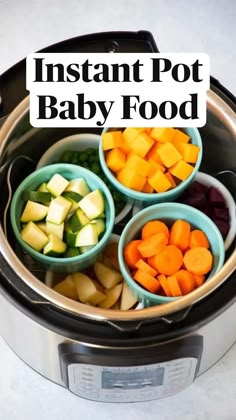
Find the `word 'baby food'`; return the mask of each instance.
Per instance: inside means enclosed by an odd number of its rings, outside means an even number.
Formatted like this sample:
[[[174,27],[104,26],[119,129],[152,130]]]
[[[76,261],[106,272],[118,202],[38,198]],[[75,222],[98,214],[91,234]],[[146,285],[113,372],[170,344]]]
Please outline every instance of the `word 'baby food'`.
[[[36,127],[67,127],[114,126],[119,127],[128,126],[165,126],[188,127],[192,126],[201,127],[206,123],[206,93],[209,88],[209,58],[204,54],[167,54],[119,53],[61,54],[40,53],[27,56],[27,88],[30,92],[30,123]]]

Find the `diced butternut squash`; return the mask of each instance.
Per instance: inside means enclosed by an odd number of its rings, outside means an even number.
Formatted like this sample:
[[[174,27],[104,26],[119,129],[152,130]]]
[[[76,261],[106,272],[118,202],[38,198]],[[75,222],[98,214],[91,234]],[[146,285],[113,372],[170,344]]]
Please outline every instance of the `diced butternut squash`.
[[[106,156],[106,161],[107,165],[112,171],[117,172],[121,170],[124,167],[126,160],[125,154],[120,149],[116,148],[109,151],[108,152]]]
[[[164,175],[161,171],[157,171],[154,175],[148,178],[148,181],[155,191],[160,193],[169,190],[171,187],[171,183],[168,179],[165,174]]]
[[[169,172],[173,175],[179,179],[183,181],[187,179],[191,174],[192,173],[194,168],[189,164],[185,162],[182,160],[179,161],[169,169]]]
[[[153,187],[149,184],[148,180],[147,179],[143,187],[142,192],[145,193],[153,193],[154,191]]]
[[[183,143],[179,145],[179,151],[182,155],[184,161],[189,163],[193,163],[193,164],[197,162],[199,152],[200,148],[196,145],[192,144],[185,144]]]
[[[179,142],[184,143],[188,143],[190,139],[190,136],[189,136],[185,133],[178,129],[175,129],[174,132],[174,137],[173,135],[172,143],[173,143],[178,140]]]
[[[147,173],[148,178],[149,177],[155,174],[158,170],[162,172],[163,173],[165,172],[165,168],[164,166],[160,164],[155,162],[154,160],[150,158],[148,161],[149,163],[149,169]]]
[[[102,141],[103,149],[104,151],[112,149],[118,147],[122,144],[122,132],[120,131],[109,131],[111,132],[106,132],[102,134]]]
[[[132,168],[127,167],[125,166],[122,170],[118,172],[117,176],[117,180],[122,183],[122,184],[128,188],[141,192],[146,181],[146,177],[141,175],[137,175],[136,171]]]
[[[149,162],[145,160],[139,156],[134,153],[130,153],[127,157],[126,166],[135,170],[137,174],[144,175],[142,176],[147,176],[150,170],[150,166]]]
[[[158,150],[161,144],[157,142],[152,146],[152,147],[146,156],[146,159],[149,160],[151,159],[157,163],[162,164],[162,160],[161,162],[158,152]]]
[[[172,188],[175,188],[176,187],[176,183],[175,180],[169,171],[168,170],[165,174],[169,181],[170,181]]]
[[[141,157],[145,157],[153,145],[154,144],[154,140],[151,139],[149,135],[148,136],[145,132],[140,134],[130,143],[130,146],[131,150]]]
[[[123,136],[126,143],[126,144],[130,144],[138,135],[146,130],[145,128],[139,128],[131,127],[127,127],[123,132]]]
[[[156,127],[158,128],[153,128],[150,134],[152,138],[161,143],[171,142],[175,134],[175,130],[174,129],[169,127],[168,128],[164,128]]]
[[[160,158],[165,167],[169,168],[182,159],[182,157],[180,153],[178,151],[173,144],[169,143],[165,143],[159,147],[158,152]]]

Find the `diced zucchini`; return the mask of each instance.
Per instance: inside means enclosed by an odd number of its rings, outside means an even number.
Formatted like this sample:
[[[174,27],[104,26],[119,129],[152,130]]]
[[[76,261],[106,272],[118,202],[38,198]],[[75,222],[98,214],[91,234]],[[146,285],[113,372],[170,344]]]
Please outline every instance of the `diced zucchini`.
[[[63,197],[59,196],[51,201],[51,202],[48,209],[47,219],[45,219],[49,222],[51,222],[59,225],[60,224],[64,221],[66,217],[69,212],[72,205],[72,203]]]
[[[43,231],[43,232],[47,234],[47,227],[45,222],[39,222],[35,224]]]
[[[51,200],[51,194],[50,192],[46,192],[32,191],[27,190],[25,191],[24,191],[22,196],[23,200],[28,201],[28,200],[40,203],[47,205],[49,205],[49,204]]]
[[[57,224],[47,221],[46,220],[46,225],[47,233],[46,231],[47,235],[48,235],[52,234],[58,237],[62,240],[63,239],[64,227],[64,222],[60,223],[62,224]]]
[[[38,187],[37,191],[40,192],[47,192],[48,194],[49,190],[47,188],[47,184],[48,183],[44,182]]]
[[[49,241],[46,245],[43,250],[43,253],[48,256],[52,256],[55,257],[60,256],[66,252],[67,246],[61,239],[56,236],[52,234],[50,234],[49,237]]]
[[[71,180],[65,190],[66,192],[68,191],[77,193],[83,197],[90,193],[90,190],[86,182],[83,178],[77,178],[72,180]]]
[[[95,224],[89,223],[81,228],[81,229],[77,234],[76,238],[75,247],[79,247],[92,245],[96,245],[98,241],[98,239],[97,228]]]
[[[89,246],[83,246],[79,247],[79,250],[81,254],[87,253],[88,251],[92,249],[95,245],[91,245]]]
[[[80,255],[79,249],[74,247],[69,247],[71,248],[68,248],[64,256],[68,258],[71,257],[75,257],[79,255]]]
[[[105,217],[105,212],[104,212],[100,214],[99,218],[105,219],[106,215]]]
[[[45,218],[48,213],[49,208],[46,206],[39,203],[35,203],[35,202],[29,200],[26,205],[22,214],[21,217],[20,221],[23,223],[26,223],[30,221],[39,221]]]
[[[105,230],[105,223],[104,219],[99,219],[101,218],[97,219],[96,219],[90,222],[96,225],[97,229],[98,236],[100,236]]]
[[[80,208],[81,208],[89,219],[92,220],[99,217],[104,211],[105,207],[104,197],[103,196],[99,189],[96,189],[84,197],[79,203]]]
[[[48,236],[34,223],[31,220],[24,228],[21,232],[21,236],[24,241],[35,250],[39,252],[43,249],[48,242],[49,240]]]
[[[54,174],[53,176],[47,184],[47,188],[52,194],[52,195],[56,196],[56,197],[61,195],[64,190],[66,189],[69,184],[69,181],[59,174]]]
[[[86,216],[82,209],[78,208],[80,209],[76,210],[74,214],[68,219],[68,223],[72,232],[77,232],[85,225],[89,223],[90,223],[90,219]]]
[[[76,240],[77,234],[77,232],[72,232],[70,229],[68,232],[68,230],[64,232],[64,240],[67,244],[68,246],[73,248],[74,247],[75,247]]]
[[[67,199],[73,202],[74,202],[78,203],[82,198],[83,197],[79,194],[75,192],[71,191],[67,191],[63,192],[62,196]]]

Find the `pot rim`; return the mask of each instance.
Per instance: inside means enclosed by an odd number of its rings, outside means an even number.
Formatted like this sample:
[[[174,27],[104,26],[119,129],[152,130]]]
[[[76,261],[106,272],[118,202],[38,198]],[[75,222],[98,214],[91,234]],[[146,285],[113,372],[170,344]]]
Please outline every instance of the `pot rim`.
[[[223,266],[221,270],[199,288],[189,294],[171,302],[164,304],[142,309],[137,311],[124,311],[104,309],[94,307],[82,304],[67,298],[50,289],[33,275],[22,263],[16,255],[8,242],[0,223],[0,251],[7,262],[11,267],[15,267],[17,273],[24,283],[50,303],[65,311],[97,321],[101,320],[110,321],[140,321],[146,319],[163,317],[187,308],[193,305],[209,295],[213,291],[225,282],[230,275],[234,272],[236,265],[236,248],[232,253]],[[210,110],[214,112],[218,117],[228,128],[236,138],[236,115],[227,103],[214,92],[210,90],[207,94],[207,104]],[[29,95],[15,108],[4,123],[0,131],[0,156],[12,131],[18,123],[21,118],[29,111]]]

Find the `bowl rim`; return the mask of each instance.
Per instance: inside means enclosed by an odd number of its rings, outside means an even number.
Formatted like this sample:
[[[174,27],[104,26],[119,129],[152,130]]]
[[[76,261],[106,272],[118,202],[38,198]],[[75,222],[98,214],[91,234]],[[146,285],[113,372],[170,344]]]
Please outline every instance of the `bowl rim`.
[[[107,166],[106,163],[102,146],[102,141],[100,141],[99,148],[99,157],[102,169],[110,182],[121,192],[125,195],[130,197],[135,200],[140,201],[150,201],[158,199],[162,200],[173,194],[177,194],[186,188],[192,181],[195,177],[198,172],[202,160],[203,152],[203,148],[202,139],[200,133],[198,129],[194,127],[188,127],[182,129],[188,131],[193,131],[196,139],[196,143],[200,148],[197,161],[192,172],[188,178],[180,183],[179,185],[165,192],[159,193],[147,193],[136,191],[132,189],[128,188],[119,182]],[[101,135],[107,132],[113,128],[109,127],[110,128],[104,128]],[[120,132],[122,129],[120,127]]]
[[[87,132],[89,133],[80,133],[71,135],[58,140],[44,152],[39,161],[37,162],[36,169],[37,170],[45,166],[59,163],[61,162],[52,162],[54,161],[48,162],[48,160],[53,160],[53,155],[57,152],[58,148],[63,148],[63,146],[67,144],[67,147],[72,150],[72,148],[76,149],[76,145],[78,144],[78,141],[88,141],[88,148],[91,141],[91,148],[93,147],[99,149],[100,135]],[[132,202],[128,201],[126,196],[124,195],[126,201],[124,206],[120,212],[115,216],[115,224],[117,224],[122,221],[132,208],[133,204]]]
[[[219,259],[216,268],[215,274],[221,269],[224,263],[225,253],[224,246],[224,242],[221,234],[219,230],[213,221],[207,216],[199,210],[187,205],[180,203],[170,202],[165,203],[161,203],[150,206],[145,208],[139,212],[134,216],[132,218],[125,227],[121,234],[118,249],[118,258],[122,275],[129,286],[133,287],[134,286],[140,294],[144,300],[148,299],[153,305],[158,305],[174,301],[183,297],[167,297],[152,293],[146,290],[135,281],[129,273],[123,256],[124,241],[127,232],[135,222],[151,211],[166,208],[166,207],[176,209],[186,210],[196,215],[196,214],[212,228],[218,238],[219,248]],[[208,281],[211,277],[211,272],[207,280]],[[192,292],[187,294],[190,296]],[[128,279],[127,281],[126,276]]]
[[[76,165],[60,163],[45,166],[29,174],[18,186],[13,195],[10,208],[10,217],[12,228],[17,240],[24,249],[33,257],[46,263],[54,263],[59,265],[63,265],[74,262],[84,262],[88,258],[96,254],[98,245],[101,246],[106,242],[112,232],[114,224],[115,214],[114,203],[110,191],[106,185],[97,175],[85,168],[80,167]],[[21,199],[21,195],[24,189],[28,184],[32,180],[41,173],[47,173],[50,167],[54,169],[56,174],[57,170],[59,174],[64,169],[78,171],[77,176],[86,177],[94,177],[100,186],[105,196],[105,198],[109,207],[110,215],[105,233],[95,246],[84,254],[73,257],[53,257],[45,255],[35,250],[22,240],[15,216],[17,205]]]

